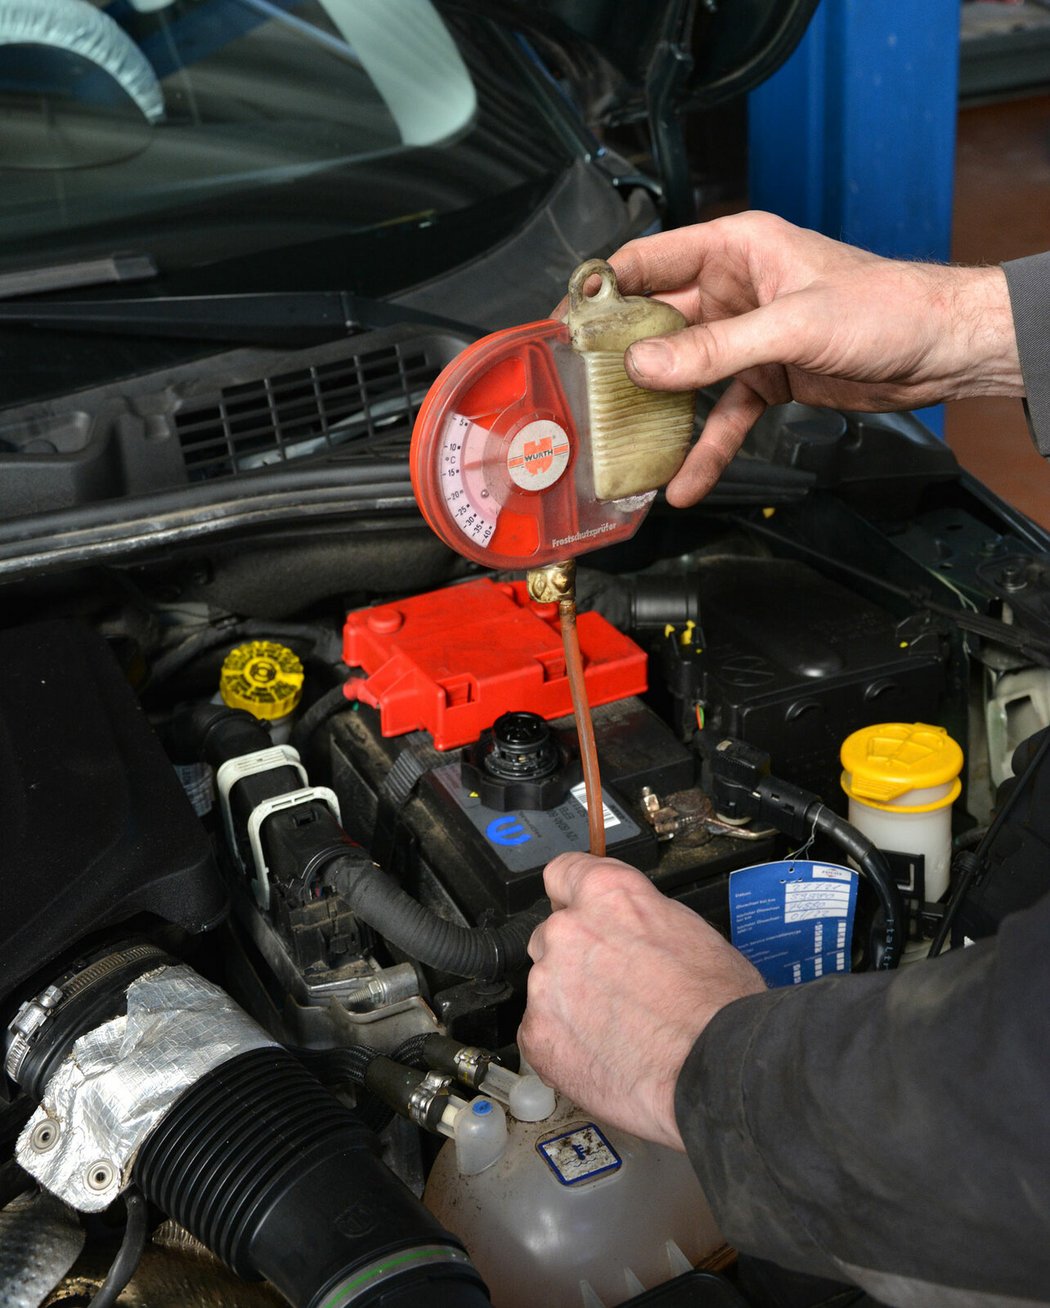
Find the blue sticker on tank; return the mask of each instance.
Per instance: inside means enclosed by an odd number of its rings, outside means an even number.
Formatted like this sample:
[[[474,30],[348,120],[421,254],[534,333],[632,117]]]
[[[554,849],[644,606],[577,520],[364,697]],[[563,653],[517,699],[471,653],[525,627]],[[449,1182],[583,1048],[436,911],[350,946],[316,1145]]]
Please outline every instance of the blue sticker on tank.
[[[857,893],[858,874],[847,867],[797,858],[732,871],[729,890],[732,943],[753,963],[770,987],[788,986],[850,969],[852,935]]]
[[[616,1171],[622,1166],[622,1160],[597,1126],[592,1123],[583,1123],[560,1135],[540,1141],[536,1146],[559,1182],[566,1186],[573,1186]]]

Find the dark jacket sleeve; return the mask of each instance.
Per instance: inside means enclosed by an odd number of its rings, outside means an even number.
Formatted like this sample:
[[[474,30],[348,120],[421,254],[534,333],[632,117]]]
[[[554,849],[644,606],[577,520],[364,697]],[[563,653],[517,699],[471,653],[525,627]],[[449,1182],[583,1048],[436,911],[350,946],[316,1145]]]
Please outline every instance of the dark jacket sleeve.
[[[1050,456],[1050,252],[1003,263],[1006,275],[1026,392],[1026,402],[1031,432],[1041,454]]]
[[[676,1094],[677,1121],[692,1161],[727,1239],[738,1248],[795,1269],[859,1284],[882,1303],[930,1308],[1050,1303],[1050,897],[1005,920],[997,937],[897,972],[837,977],[739,1000],[720,1011],[695,1045],[680,1074]]]

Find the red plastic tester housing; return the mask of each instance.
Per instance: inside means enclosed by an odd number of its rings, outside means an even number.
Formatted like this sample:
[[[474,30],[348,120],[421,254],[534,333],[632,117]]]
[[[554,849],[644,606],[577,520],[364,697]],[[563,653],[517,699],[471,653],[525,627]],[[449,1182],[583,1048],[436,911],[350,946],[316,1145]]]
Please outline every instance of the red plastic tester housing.
[[[537,605],[529,599],[524,582],[496,583],[483,578],[387,605],[350,612],[344,627],[344,661],[367,675],[348,679],[344,694],[379,710],[382,736],[389,737],[420,729],[430,732],[437,750],[447,750],[474,742],[504,712],[528,709],[550,720],[573,712],[556,605]],[[647,684],[645,652],[597,613],[580,613],[578,627],[590,702],[597,706],[645,691]]]
[[[490,569],[528,569],[560,561],[631,537],[643,521],[655,491],[610,501],[597,498],[591,444],[590,409],[583,358],[570,346],[568,328],[561,322],[544,321],[498,331],[467,347],[439,374],[420,409],[411,441],[410,470],[418,504],[431,529],[456,552]]]

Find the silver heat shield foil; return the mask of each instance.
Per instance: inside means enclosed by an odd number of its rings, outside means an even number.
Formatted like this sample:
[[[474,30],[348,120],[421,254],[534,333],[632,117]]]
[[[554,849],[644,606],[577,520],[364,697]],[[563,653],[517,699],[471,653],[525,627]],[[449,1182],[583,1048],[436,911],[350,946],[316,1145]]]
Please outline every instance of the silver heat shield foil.
[[[227,994],[183,965],[162,967],[135,980],[127,991],[127,1015],[111,1020],[79,1038],[48,1084],[41,1103],[19,1137],[16,1153],[19,1162],[42,1186],[81,1212],[105,1210],[128,1182],[138,1148],[180,1095],[208,1072],[243,1053],[276,1044],[269,1035],[231,1001]],[[59,1126],[58,1142],[41,1152],[36,1128],[49,1120]]]

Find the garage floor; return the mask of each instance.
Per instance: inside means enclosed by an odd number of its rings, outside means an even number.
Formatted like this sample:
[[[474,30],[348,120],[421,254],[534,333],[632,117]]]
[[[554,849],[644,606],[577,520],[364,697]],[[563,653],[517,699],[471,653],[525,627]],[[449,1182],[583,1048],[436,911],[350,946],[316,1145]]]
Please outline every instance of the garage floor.
[[[964,263],[996,263],[1050,249],[1050,99],[1050,95],[963,109],[959,114],[952,259]],[[1050,528],[1050,462],[1037,455],[1029,435],[1020,402],[1013,400],[977,399],[954,402],[947,407],[946,437],[960,462],[999,494],[1045,526]]]

